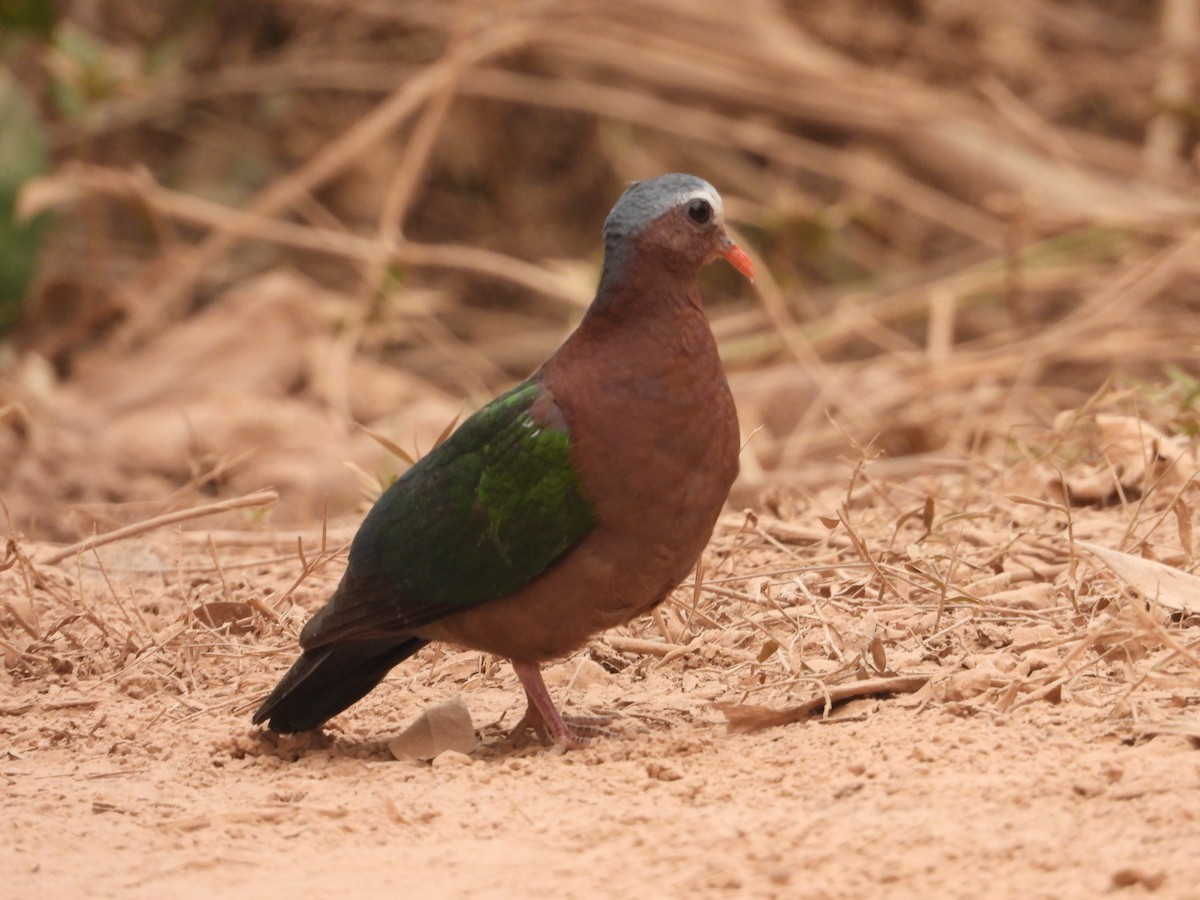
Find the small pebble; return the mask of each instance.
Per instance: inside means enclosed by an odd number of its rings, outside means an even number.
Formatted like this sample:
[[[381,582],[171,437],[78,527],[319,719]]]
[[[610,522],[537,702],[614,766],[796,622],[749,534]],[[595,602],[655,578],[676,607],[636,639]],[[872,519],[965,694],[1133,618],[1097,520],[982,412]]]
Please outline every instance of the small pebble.
[[[435,756],[432,760],[432,766],[436,768],[460,766],[467,766],[473,763],[472,759],[468,754],[453,750],[445,750]]]

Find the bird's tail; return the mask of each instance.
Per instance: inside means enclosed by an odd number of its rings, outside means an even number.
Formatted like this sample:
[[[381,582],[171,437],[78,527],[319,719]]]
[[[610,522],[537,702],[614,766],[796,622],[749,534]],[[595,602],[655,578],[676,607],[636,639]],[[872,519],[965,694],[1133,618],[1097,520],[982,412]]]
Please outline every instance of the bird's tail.
[[[254,714],[252,721],[255,725],[269,720],[268,727],[279,733],[292,733],[316,728],[364,696],[379,683],[389,670],[424,646],[428,642],[415,636],[400,641],[379,639],[341,642],[305,650]]]

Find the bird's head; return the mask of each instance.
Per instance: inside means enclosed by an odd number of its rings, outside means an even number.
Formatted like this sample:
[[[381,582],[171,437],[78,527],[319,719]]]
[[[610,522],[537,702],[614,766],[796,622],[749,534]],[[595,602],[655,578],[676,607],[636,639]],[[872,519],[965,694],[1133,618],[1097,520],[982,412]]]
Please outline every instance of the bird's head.
[[[723,257],[748,278],[754,280],[754,266],[748,255],[729,238],[725,231],[722,199],[714,187],[696,176],[675,173],[633,183],[620,198],[605,222],[605,275],[614,275],[635,257],[642,257],[686,277],[693,277],[700,268],[719,257]]]

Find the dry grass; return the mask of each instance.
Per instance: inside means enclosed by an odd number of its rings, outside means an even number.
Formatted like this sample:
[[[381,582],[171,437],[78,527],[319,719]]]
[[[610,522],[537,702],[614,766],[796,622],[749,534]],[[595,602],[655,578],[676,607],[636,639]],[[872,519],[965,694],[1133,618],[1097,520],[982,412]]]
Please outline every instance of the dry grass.
[[[24,192],[25,208],[70,210],[71,222],[51,249],[25,341],[65,372],[81,371],[93,356],[150,344],[230,284],[284,264],[299,268],[342,299],[334,355],[318,398],[349,418],[353,358],[381,359],[454,396],[480,401],[541,361],[591,295],[598,221],[624,179],[668,169],[695,169],[721,186],[743,239],[762,263],[757,296],[714,307],[714,323],[735,379],[747,432],[763,426],[747,449],[741,501],[775,483],[827,484],[848,442],[872,443],[909,470],[972,450],[982,441],[1082,404],[1114,371],[1157,380],[1168,362],[1188,368],[1200,335],[1192,301],[1198,200],[1185,156],[1189,126],[1176,49],[1192,40],[1190,20],[1169,3],[1161,25],[1146,10],[1020,2],[985,12],[938,6],[912,19],[903,7],[795,14],[779,3],[758,4],[750,17],[730,4],[655,3],[429,4],[281,3],[259,27],[283,27],[293,38],[273,52],[217,52],[213,34],[186,32],[196,60],[156,80],[120,80],[81,117],[57,125],[58,170]],[[179,26],[166,14],[132,27],[148,49]],[[185,163],[153,137],[164,129],[195,150]],[[259,176],[236,176],[238,159],[253,161]],[[248,116],[259,130],[253,142],[236,123]],[[37,405],[14,384],[11,402]],[[267,116],[277,101],[289,114]]]
[[[19,683],[59,684],[70,703],[93,680],[174,696],[180,716],[247,702],[267,687],[293,647],[297,622],[325,597],[331,575],[277,534],[187,533],[150,542],[139,534],[148,517],[270,484],[294,494],[260,432],[218,440],[198,427],[172,465],[97,452],[92,435],[179,414],[181,393],[139,396],[129,381],[205,390],[205,374],[171,368],[153,352],[209,316],[232,328],[197,357],[235,394],[266,403],[246,420],[277,420],[302,462],[321,449],[367,468],[348,435],[351,421],[427,444],[468,396],[475,403],[533,367],[559,340],[591,295],[598,224],[623,180],[669,169],[693,169],[716,183],[763,276],[755,294],[714,304],[713,316],[749,439],[733,507],[717,531],[700,584],[683,587],[663,612],[592,649],[605,666],[655,666],[717,686],[711,698],[787,709],[803,698],[853,696],[865,678],[930,678],[912,700],[1006,715],[1028,703],[1078,703],[1124,731],[1152,730],[1197,689],[1195,617],[1139,598],[1077,544],[1082,540],[1194,570],[1193,458],[1185,453],[1195,432],[1197,190],[1188,151],[1194,98],[1180,67],[1197,37],[1185,4],[923,4],[869,4],[796,11],[785,4],[634,2],[395,4],[290,0],[235,28],[217,15],[209,32],[127,9],[102,48],[114,59],[178,35],[191,53],[159,79],[125,73],[80,116],[55,122],[56,172],[26,189],[24,207],[64,211],[15,360],[0,383],[0,465],[17,532],[67,539],[129,523],[140,538],[72,554],[10,542],[0,619],[6,666]],[[232,284],[280,293],[288,325],[249,319],[247,345],[233,348]],[[475,654],[428,653],[425,678],[463,684],[509,676]],[[411,373],[372,403],[360,395],[386,372]],[[86,80],[59,48],[45,50],[59,78]],[[287,377],[237,374],[276,352]],[[437,422],[387,418],[428,399]],[[736,290],[716,272],[710,298]]]
[[[838,483],[812,494],[776,492],[768,512],[727,514],[718,527],[698,583],[683,584],[658,614],[600,639],[585,653],[611,671],[654,669],[717,704],[739,731],[829,714],[836,703],[882,693],[914,693],[911,702],[1003,717],[1029,704],[1068,704],[1085,709],[1110,732],[1133,738],[1195,727],[1187,711],[1200,685],[1200,640],[1189,598],[1155,575],[1108,569],[1087,547],[1123,549],[1166,569],[1164,576],[1195,579],[1194,509],[1200,466],[1189,445],[1167,440],[1148,420],[1177,410],[1141,399],[1143,420],[1119,414],[1131,398],[1111,393],[1094,399],[1090,409],[1064,419],[1035,452],[1028,443],[1003,455],[978,455],[960,460],[956,470],[895,479],[875,474],[876,463],[865,459],[844,471]],[[49,555],[45,548],[10,541],[4,570],[0,635],[10,676],[32,688],[4,712],[14,716],[33,703],[87,703],[112,682],[134,697],[163,692],[177,702],[168,719],[250,708],[294,653],[298,626],[327,596],[339,571],[339,552],[325,534],[290,556],[247,544],[239,535],[198,532],[146,540],[153,521],[118,541]],[[435,648],[396,676],[467,692],[512,681],[510,672],[480,653]],[[654,705],[630,701],[628,715],[659,722]],[[1093,441],[1098,427],[1110,438],[1101,449]]]

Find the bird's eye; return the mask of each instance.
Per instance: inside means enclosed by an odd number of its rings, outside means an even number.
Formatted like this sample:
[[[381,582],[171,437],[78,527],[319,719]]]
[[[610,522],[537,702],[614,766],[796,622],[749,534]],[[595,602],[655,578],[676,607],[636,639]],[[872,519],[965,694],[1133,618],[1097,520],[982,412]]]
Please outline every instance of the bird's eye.
[[[687,211],[689,217],[695,222],[702,225],[707,223],[711,220],[713,211],[711,205],[706,201],[702,199],[693,199],[689,205]]]

